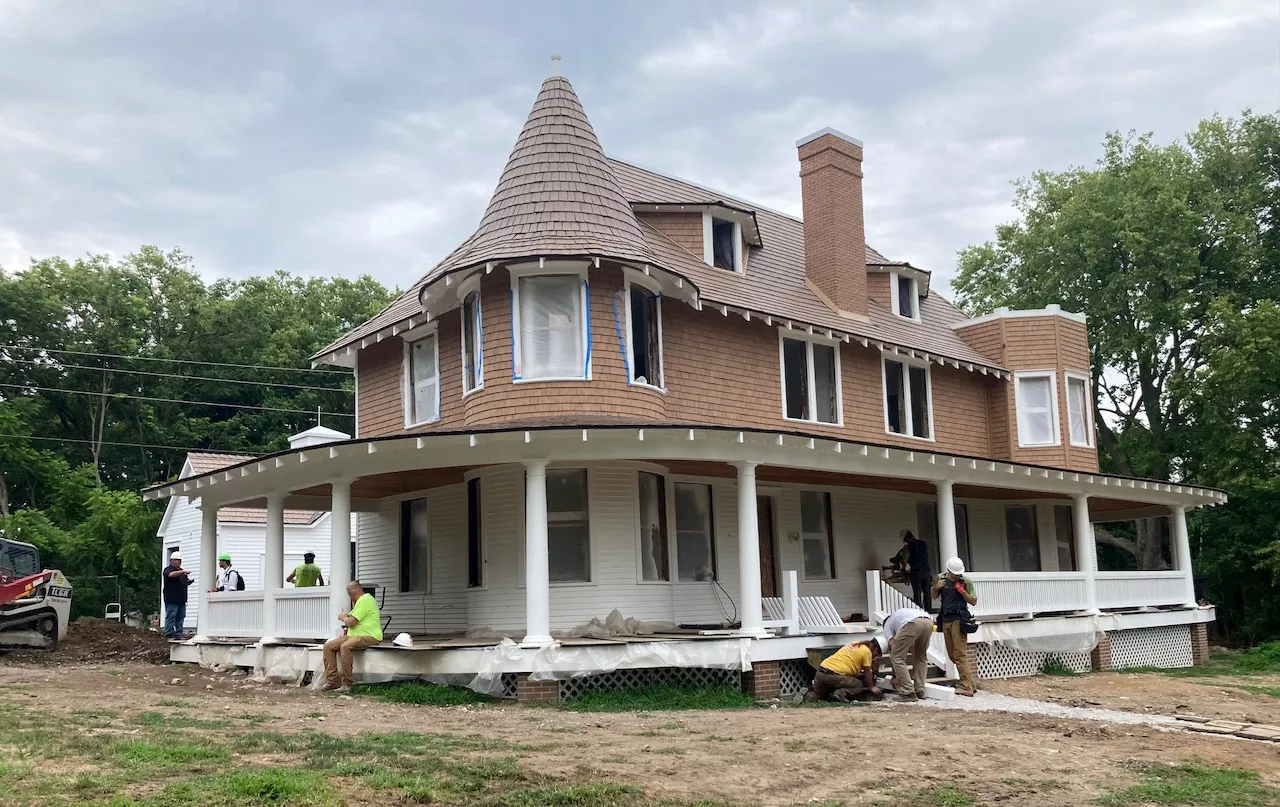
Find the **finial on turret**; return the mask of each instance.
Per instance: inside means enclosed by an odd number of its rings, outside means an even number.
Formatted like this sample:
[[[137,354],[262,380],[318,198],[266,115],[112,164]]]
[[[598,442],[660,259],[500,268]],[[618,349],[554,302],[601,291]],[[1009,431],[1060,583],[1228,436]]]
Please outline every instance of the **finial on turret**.
[[[550,76],[559,76],[563,74],[561,67],[562,58],[560,52],[552,52],[551,57],[552,67]]]

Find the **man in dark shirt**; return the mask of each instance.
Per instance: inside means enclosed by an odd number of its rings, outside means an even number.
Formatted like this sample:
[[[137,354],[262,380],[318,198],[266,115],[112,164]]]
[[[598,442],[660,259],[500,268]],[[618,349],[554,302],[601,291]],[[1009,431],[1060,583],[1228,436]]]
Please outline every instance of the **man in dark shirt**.
[[[170,638],[181,639],[183,635],[188,594],[188,587],[195,581],[190,578],[190,572],[182,567],[182,557],[177,551],[169,557],[169,566],[162,571],[163,597],[165,605],[165,614],[164,635]]]
[[[903,530],[902,535],[909,568],[908,576],[912,586],[912,598],[918,607],[927,612],[931,610],[932,598],[930,589],[933,579],[931,571],[927,544],[914,536],[910,530]]]

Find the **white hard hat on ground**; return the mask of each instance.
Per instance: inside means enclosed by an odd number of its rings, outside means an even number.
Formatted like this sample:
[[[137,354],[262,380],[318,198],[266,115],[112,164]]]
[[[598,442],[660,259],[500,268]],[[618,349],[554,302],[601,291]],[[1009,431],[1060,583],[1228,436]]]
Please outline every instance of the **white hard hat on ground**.
[[[399,633],[393,640],[394,645],[402,647],[411,647],[413,643],[411,636],[407,633]]]
[[[948,572],[954,575],[960,575],[964,573],[965,569],[963,561],[958,557],[951,557],[946,564],[946,568]]]

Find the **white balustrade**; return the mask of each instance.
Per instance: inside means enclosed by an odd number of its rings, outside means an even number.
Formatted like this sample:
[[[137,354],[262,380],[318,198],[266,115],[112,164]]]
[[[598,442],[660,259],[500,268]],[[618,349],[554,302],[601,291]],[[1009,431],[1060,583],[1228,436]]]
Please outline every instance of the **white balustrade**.
[[[976,617],[1020,615],[1037,613],[1078,611],[1086,608],[1086,579],[1082,572],[1030,572],[1018,573],[966,572],[966,577],[972,581],[979,603],[970,609]]]
[[[204,612],[199,614],[199,634],[209,637],[248,638],[261,638],[263,629],[264,591],[214,592],[207,595]]]
[[[328,586],[276,590],[276,637],[282,639],[327,639],[335,635],[338,626],[336,613],[331,613],[331,591]]]
[[[1185,573],[1181,571],[1127,571],[1123,572],[1100,572],[1096,573],[1099,609],[1137,608],[1146,606],[1179,605],[1184,604],[1186,597]]]

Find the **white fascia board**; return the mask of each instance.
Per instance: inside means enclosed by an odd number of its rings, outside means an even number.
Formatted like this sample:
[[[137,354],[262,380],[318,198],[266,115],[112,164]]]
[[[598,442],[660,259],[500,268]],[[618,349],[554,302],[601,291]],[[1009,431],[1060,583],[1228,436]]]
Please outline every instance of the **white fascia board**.
[[[1086,316],[1081,313],[1075,313],[1064,311],[1057,304],[1052,304],[1043,309],[1027,310],[1012,310],[1004,308],[999,308],[989,314],[953,323],[951,327],[955,331],[976,325],[1003,319],[1028,318],[1051,316],[1057,316],[1081,324],[1086,324]]]

